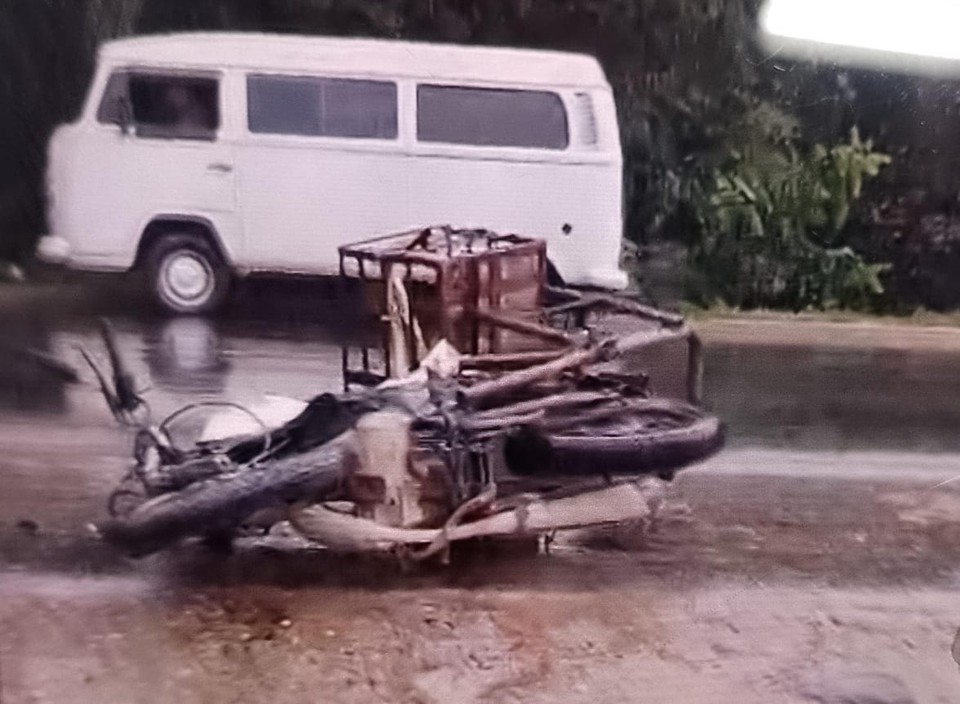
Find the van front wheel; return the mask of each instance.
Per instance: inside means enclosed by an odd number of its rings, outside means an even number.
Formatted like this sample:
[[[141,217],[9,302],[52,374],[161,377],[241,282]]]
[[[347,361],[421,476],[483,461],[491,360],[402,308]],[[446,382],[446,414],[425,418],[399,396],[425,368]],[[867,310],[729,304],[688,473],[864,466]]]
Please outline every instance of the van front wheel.
[[[147,269],[154,298],[162,307],[171,312],[181,314],[201,314],[215,311],[224,301],[230,285],[230,274],[218,253],[205,241],[191,235],[174,234],[165,236],[152,247],[147,257]]]

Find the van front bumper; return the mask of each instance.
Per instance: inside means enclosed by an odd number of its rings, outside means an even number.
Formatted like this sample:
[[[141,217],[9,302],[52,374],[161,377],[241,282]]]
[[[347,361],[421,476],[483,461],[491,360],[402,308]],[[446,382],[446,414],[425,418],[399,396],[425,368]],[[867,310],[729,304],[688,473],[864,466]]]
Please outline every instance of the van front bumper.
[[[57,236],[42,236],[37,246],[36,255],[43,262],[54,265],[65,265],[69,263],[71,256],[71,245],[65,238]]]

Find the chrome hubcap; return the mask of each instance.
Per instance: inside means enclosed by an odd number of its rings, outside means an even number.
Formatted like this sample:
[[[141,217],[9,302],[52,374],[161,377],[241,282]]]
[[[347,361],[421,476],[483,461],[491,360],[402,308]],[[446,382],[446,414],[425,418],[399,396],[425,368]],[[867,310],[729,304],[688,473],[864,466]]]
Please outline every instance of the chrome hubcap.
[[[210,265],[204,258],[190,251],[179,251],[171,254],[165,261],[161,273],[161,282],[165,295],[178,305],[189,306],[195,306],[203,303],[212,293],[214,285],[214,274]]]

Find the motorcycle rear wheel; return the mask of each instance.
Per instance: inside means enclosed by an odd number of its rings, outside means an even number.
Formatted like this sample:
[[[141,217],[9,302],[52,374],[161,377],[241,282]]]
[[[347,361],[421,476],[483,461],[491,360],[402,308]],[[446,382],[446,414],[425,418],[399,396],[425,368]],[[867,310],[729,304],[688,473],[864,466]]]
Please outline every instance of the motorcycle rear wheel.
[[[678,470],[716,454],[724,446],[725,430],[719,419],[688,403],[670,399],[647,399],[625,403],[621,406],[547,419],[544,427],[521,428],[508,436],[504,450],[507,468],[516,476],[562,477],[655,475],[670,481]]]

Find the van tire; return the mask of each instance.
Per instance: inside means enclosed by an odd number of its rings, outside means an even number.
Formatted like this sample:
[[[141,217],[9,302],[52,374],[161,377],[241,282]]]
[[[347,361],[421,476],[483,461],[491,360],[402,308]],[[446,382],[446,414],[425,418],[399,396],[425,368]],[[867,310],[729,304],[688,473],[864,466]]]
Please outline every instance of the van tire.
[[[231,275],[221,255],[205,240],[195,235],[183,233],[172,233],[162,237],[151,246],[146,257],[146,270],[153,299],[167,312],[186,315],[204,314],[214,312],[222,306],[230,289]]]

